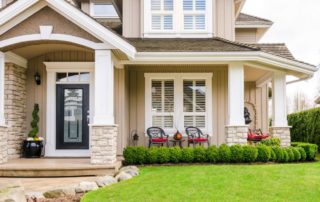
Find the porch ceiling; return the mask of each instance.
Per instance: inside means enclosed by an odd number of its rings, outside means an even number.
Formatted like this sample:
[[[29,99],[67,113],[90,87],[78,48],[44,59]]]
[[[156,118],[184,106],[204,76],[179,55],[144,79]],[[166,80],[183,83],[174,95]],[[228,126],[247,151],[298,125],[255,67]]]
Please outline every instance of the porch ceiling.
[[[251,67],[245,66],[244,71],[244,75],[245,81],[256,81],[263,77],[265,75],[270,72],[271,71],[269,71],[262,69],[255,68]]]

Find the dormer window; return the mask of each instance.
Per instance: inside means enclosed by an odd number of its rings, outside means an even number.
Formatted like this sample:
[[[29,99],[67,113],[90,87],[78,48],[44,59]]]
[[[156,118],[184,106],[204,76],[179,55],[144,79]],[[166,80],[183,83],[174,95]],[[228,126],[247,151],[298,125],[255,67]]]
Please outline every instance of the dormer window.
[[[212,0],[144,0],[144,37],[208,37],[212,37]]]
[[[113,4],[111,3],[104,3],[101,1],[95,1],[91,3],[91,15],[96,18],[119,18],[119,16]]]

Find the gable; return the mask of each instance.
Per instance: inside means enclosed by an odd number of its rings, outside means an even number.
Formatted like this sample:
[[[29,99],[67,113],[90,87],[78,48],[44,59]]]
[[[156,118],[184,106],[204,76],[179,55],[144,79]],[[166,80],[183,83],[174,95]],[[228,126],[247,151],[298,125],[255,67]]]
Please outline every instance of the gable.
[[[45,7],[17,25],[0,36],[0,40],[3,40],[23,35],[35,34],[39,34],[40,32],[39,26],[53,26],[53,33],[58,34],[64,34],[78,37],[83,38],[89,40],[93,42],[101,42],[101,41],[73,23],[52,9],[48,7]]]

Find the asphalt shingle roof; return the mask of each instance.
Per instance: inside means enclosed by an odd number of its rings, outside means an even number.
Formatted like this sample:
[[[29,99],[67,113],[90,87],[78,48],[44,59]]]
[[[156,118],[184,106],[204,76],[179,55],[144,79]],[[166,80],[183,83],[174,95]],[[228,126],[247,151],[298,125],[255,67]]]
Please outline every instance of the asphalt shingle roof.
[[[241,12],[236,20],[236,25],[272,25],[273,23],[272,21],[262,18],[247,14],[242,13]]]

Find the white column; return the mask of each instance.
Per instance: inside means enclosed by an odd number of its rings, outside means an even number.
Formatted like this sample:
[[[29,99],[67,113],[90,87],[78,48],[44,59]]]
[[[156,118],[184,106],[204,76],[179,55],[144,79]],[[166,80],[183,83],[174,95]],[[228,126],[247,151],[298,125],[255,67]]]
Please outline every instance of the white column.
[[[284,127],[288,126],[287,120],[286,105],[286,73],[284,72],[276,72],[273,74],[272,87],[272,97],[273,101],[272,105],[273,109],[273,117],[272,122],[273,127]]]
[[[228,125],[231,126],[245,126],[244,115],[244,70],[243,63],[230,63],[228,69]]]
[[[93,125],[110,125],[114,124],[114,69],[110,50],[96,50],[95,53],[95,93],[94,118]]]
[[[3,52],[0,52],[0,126],[4,126],[5,124],[4,107],[4,101],[5,103],[4,96],[4,92],[5,70],[5,56]]]

